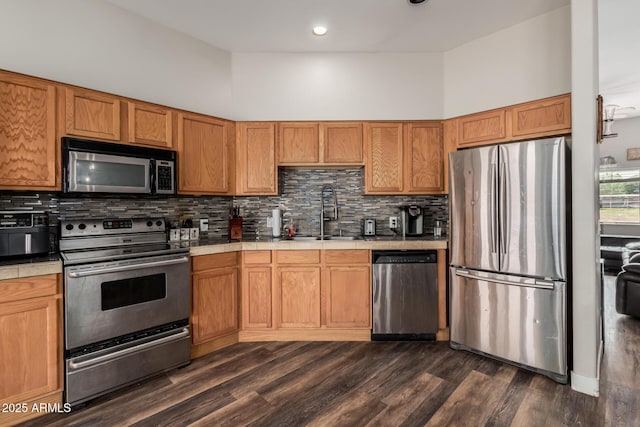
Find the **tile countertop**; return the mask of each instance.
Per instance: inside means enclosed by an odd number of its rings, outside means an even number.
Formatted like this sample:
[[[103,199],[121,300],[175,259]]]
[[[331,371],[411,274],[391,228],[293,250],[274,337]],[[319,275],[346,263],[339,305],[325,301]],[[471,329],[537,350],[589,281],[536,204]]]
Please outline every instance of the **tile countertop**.
[[[431,236],[426,236],[418,238],[399,238],[388,236],[375,236],[375,237],[352,240],[308,240],[300,241],[268,238],[257,241],[253,238],[245,239],[241,241],[233,241],[226,239],[205,239],[197,241],[179,242],[180,246],[189,247],[191,256],[196,256],[246,250],[271,250],[340,249],[397,250],[410,250],[447,249],[447,237],[435,238]],[[63,266],[59,255],[55,254],[44,255],[44,256],[25,259],[12,259],[0,261],[0,280],[12,279],[42,275],[62,273]]]
[[[220,240],[220,239],[184,242],[180,245],[190,247],[190,256],[195,256],[245,250],[280,250],[284,249],[295,250],[318,249],[343,249],[395,250],[406,249],[424,250],[433,249],[447,249],[447,237],[435,238],[428,236],[417,238],[399,238],[380,236],[375,237],[353,240],[307,240],[301,241],[282,239],[262,239],[258,241],[251,239],[245,239],[241,241]]]
[[[46,255],[24,259],[12,259],[0,261],[0,280],[12,279],[35,276],[62,273],[62,262],[58,254],[48,254]]]

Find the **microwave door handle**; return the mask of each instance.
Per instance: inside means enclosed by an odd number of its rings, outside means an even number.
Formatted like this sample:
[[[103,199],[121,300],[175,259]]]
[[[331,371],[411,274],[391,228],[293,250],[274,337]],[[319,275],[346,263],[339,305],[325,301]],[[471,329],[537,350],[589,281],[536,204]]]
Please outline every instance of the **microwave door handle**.
[[[149,165],[150,169],[150,194],[155,194],[156,192],[156,163],[155,159],[150,159]]]

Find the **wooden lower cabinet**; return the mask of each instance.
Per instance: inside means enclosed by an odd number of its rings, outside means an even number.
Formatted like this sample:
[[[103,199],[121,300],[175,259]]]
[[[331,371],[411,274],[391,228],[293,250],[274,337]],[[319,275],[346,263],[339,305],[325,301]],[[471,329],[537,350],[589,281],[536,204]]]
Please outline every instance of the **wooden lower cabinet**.
[[[0,281],[0,403],[12,404],[43,401],[61,404],[62,391],[61,312],[61,289],[57,274]],[[30,404],[27,413],[3,414],[0,418],[0,425],[11,424],[40,415],[32,412]]]
[[[277,328],[319,328],[321,324],[320,314],[321,310],[320,297],[320,282],[321,274],[319,266],[290,266],[285,267],[278,267],[277,272],[278,301],[277,316]]]
[[[273,270],[271,266],[271,251],[244,251],[242,255],[242,290],[241,294],[242,308],[242,330],[255,329],[267,329],[272,328],[272,276]]]
[[[192,312],[191,319],[193,344],[198,345],[237,332],[239,328],[238,303],[238,281],[237,252],[194,257],[192,281]]]
[[[372,313],[371,302],[371,266],[326,266],[323,284],[326,290],[326,304],[325,308],[326,318],[326,326],[330,328],[371,328],[371,317]]]

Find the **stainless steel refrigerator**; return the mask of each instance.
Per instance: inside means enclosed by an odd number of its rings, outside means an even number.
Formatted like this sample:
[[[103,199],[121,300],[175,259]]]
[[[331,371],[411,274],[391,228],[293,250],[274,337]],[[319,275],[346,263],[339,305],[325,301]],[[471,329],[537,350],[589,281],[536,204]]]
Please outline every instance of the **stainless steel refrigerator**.
[[[546,375],[561,383],[568,382],[567,351],[567,316],[568,232],[567,207],[569,203],[568,142],[562,137],[461,150],[450,154],[450,212],[451,216],[450,309],[451,348],[467,350],[497,358]]]

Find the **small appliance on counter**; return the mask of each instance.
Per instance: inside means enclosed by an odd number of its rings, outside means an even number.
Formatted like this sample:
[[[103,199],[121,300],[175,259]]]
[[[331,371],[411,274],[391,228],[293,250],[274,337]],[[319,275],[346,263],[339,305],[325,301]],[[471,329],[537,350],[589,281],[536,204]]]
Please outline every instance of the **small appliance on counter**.
[[[423,228],[424,218],[424,214],[421,207],[414,205],[409,205],[407,206],[401,207],[403,219],[403,234],[406,236],[422,236],[424,232],[424,226]]]
[[[376,220],[374,219],[368,218],[364,218],[362,224],[362,234],[365,236],[375,236],[376,234]]]
[[[243,219],[240,215],[240,208],[235,206],[230,209],[229,230],[229,238],[232,240],[241,240],[243,236]]]
[[[39,211],[40,212],[32,211],[28,212],[20,211],[0,211],[0,257],[9,257],[28,256],[49,253],[49,233],[48,216],[45,212]]]

